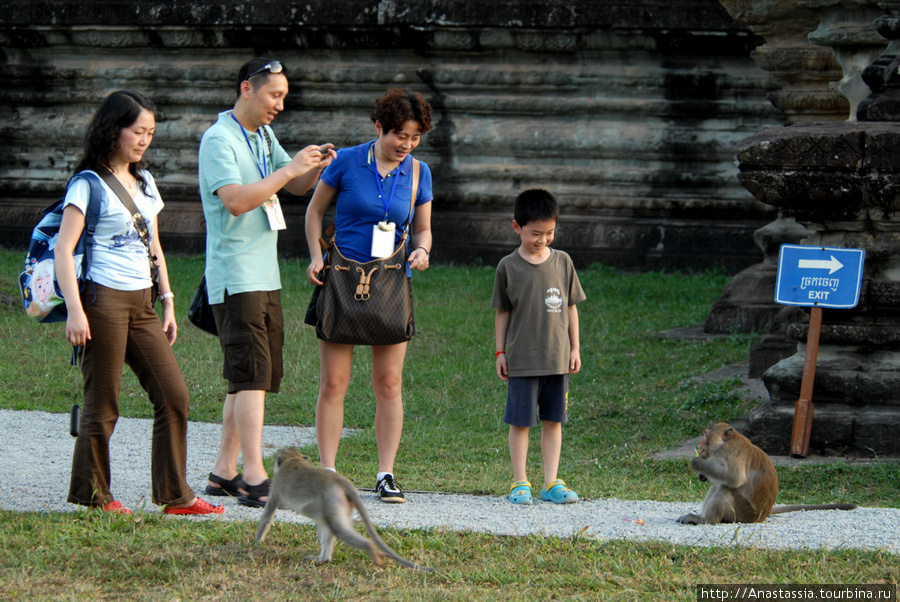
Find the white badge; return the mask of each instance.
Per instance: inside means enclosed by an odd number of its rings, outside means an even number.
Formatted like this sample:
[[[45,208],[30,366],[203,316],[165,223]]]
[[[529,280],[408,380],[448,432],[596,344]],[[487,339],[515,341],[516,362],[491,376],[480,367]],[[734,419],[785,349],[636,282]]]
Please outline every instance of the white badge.
[[[277,194],[273,194],[263,205],[264,210],[268,218],[269,224],[271,230],[281,230],[286,229],[286,224]]]
[[[371,254],[374,258],[385,258],[391,256],[395,249],[395,231],[396,227],[394,222],[382,221],[373,226],[373,232]]]

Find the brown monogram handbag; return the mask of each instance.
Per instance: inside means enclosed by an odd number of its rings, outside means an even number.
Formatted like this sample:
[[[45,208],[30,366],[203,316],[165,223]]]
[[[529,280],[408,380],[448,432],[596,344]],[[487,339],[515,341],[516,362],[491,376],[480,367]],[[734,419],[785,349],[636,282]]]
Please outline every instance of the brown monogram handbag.
[[[344,258],[332,237],[330,243],[320,242],[329,250],[328,258],[320,276],[323,286],[316,304],[316,329],[318,338],[331,343],[361,345],[390,345],[409,341],[415,332],[411,284],[406,268],[408,253],[406,244],[410,225],[408,220],[400,241],[392,256],[363,263]],[[410,216],[412,216],[417,190],[419,171],[419,161],[414,159]]]

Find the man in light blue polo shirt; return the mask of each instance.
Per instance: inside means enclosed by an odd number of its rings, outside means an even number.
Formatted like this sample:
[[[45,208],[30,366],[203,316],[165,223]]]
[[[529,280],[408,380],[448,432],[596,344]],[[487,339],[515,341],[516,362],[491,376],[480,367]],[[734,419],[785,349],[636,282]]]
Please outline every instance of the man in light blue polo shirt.
[[[199,150],[199,180],[207,232],[205,272],[209,298],[215,318],[224,358],[223,376],[229,383],[224,405],[222,435],[218,456],[206,489],[209,495],[234,495],[243,505],[258,507],[265,505],[270,485],[261,454],[265,394],[278,392],[282,375],[283,328],[276,232],[286,226],[277,193],[283,188],[300,196],[316,184],[320,171],[336,156],[331,144],[308,146],[291,158],[280,145],[269,125],[282,109],[289,87],[282,63],[268,58],[253,58],[240,68],[237,80],[237,98],[233,109],[219,114],[217,122],[204,133]],[[244,474],[236,471],[239,453],[243,456]]]

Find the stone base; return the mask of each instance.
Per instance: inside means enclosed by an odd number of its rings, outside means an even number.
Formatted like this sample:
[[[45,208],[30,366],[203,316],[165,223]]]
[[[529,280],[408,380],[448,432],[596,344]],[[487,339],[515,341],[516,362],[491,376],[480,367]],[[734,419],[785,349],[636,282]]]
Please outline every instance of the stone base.
[[[900,439],[896,434],[900,428],[900,374],[897,369],[900,352],[886,351],[868,353],[861,350],[849,350],[845,347],[826,345],[819,348],[812,399],[814,411],[809,449],[820,451],[827,449],[848,450],[864,456],[897,455],[900,451]],[[801,389],[806,344],[800,344],[796,354],[778,363],[764,373],[763,380],[769,392],[770,401],[754,409],[749,415],[745,434],[768,453],[789,454],[793,426],[794,408]]]
[[[900,414],[895,406],[871,405],[861,408],[840,404],[814,404],[813,419],[810,441],[810,454],[828,455],[833,450],[850,455],[866,457],[900,456],[900,439],[896,434],[900,428]],[[754,409],[748,416],[744,434],[767,453],[774,455],[790,455],[794,415],[794,404],[784,404],[769,402]]]
[[[797,343],[780,334],[773,334],[766,336],[755,344],[751,346],[749,358],[749,377],[755,379],[761,378],[765,371],[780,361],[793,355],[797,349]]]

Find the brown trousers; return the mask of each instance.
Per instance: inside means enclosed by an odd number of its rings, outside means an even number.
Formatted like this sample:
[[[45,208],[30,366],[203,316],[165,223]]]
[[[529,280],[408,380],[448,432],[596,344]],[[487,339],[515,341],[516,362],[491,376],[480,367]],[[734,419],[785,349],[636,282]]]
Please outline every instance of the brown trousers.
[[[115,500],[110,491],[110,463],[109,442],[119,416],[119,393],[124,364],[129,365],[148,394],[154,409],[151,456],[152,502],[158,505],[186,503],[195,495],[186,482],[186,442],[189,393],[182,374],[150,300],[150,290],[121,291],[95,284],[96,300],[90,285],[82,300],[92,335],[83,352],[84,402],[74,451],[68,503],[98,506]]]

